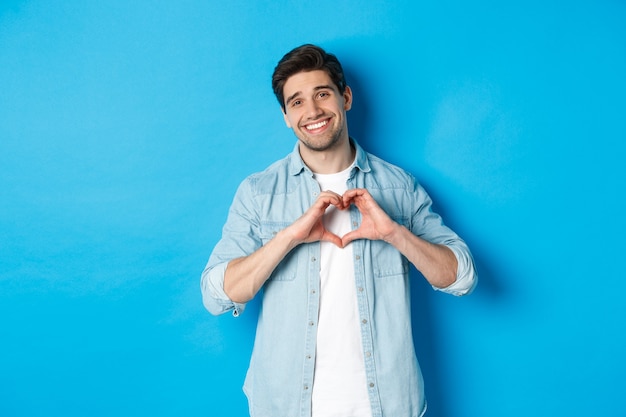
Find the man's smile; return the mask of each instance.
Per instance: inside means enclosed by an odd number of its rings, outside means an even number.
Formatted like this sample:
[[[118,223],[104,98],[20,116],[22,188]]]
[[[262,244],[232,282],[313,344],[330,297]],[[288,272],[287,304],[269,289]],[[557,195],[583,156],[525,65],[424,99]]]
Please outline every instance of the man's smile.
[[[304,126],[305,129],[310,132],[319,131],[324,129],[328,124],[330,119],[327,119],[317,122],[305,125]]]

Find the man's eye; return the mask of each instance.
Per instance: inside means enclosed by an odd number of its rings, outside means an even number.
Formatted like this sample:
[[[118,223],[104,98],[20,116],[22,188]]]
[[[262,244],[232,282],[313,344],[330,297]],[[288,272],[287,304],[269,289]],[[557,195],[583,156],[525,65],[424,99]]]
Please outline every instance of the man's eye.
[[[301,101],[299,100],[295,100],[293,101],[292,102],[292,106],[297,106],[301,104]]]

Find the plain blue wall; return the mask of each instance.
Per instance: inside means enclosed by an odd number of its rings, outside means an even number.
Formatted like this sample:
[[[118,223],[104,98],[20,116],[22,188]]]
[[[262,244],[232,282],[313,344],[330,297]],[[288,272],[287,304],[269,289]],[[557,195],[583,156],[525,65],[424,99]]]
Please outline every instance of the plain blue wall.
[[[626,176],[626,4],[622,1],[526,1],[503,2],[328,1],[78,1],[6,0],[0,3],[0,416],[245,416],[247,407],[241,388],[253,340],[255,303],[242,318],[211,317],[200,304],[199,275],[219,234],[237,184],[246,176],[291,151],[295,139],[283,122],[268,82],[275,63],[288,49],[306,42],[317,43],[340,56],[357,101],[349,116],[351,132],[367,149],[415,174],[434,197],[436,207],[472,247],[482,278],[474,295],[460,299],[434,292],[415,274],[415,339],[426,380],[431,417],[626,416],[626,310],[623,260],[626,206],[621,196]]]

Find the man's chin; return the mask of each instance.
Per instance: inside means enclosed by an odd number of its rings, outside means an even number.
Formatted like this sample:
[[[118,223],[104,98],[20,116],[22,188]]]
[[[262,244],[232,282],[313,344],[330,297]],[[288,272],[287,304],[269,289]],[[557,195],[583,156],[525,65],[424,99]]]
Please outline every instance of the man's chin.
[[[308,149],[312,151],[319,152],[323,152],[331,150],[335,148],[339,145],[340,141],[340,136],[335,136],[330,138],[326,137],[313,138],[308,136],[298,136],[299,142]]]
[[[337,143],[337,142],[333,141],[333,142],[318,143],[309,141],[307,141],[300,139],[300,143],[309,150],[311,151],[318,152],[323,152],[331,150],[336,147]]]

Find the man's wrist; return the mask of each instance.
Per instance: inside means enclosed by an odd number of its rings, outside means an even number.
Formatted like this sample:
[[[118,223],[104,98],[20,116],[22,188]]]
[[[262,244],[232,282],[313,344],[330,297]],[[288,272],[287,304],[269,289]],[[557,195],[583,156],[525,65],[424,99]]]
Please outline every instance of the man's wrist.
[[[272,240],[277,244],[285,248],[289,251],[299,245],[301,242],[296,239],[293,233],[291,233],[290,228],[292,226],[287,226],[287,227],[279,231],[275,235]]]
[[[409,231],[405,227],[398,223],[392,220],[392,225],[390,233],[384,236],[382,240],[396,247],[403,238],[403,234]]]

